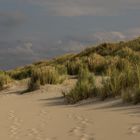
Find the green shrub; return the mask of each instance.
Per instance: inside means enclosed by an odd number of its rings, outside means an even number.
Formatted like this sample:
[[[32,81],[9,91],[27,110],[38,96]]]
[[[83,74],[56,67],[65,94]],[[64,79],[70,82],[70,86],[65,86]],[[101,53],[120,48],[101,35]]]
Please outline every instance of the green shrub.
[[[115,44],[111,43],[104,43],[96,47],[96,53],[97,53],[103,56],[111,55],[112,54],[120,48],[119,45],[114,43]]]
[[[104,72],[106,68],[106,61],[104,57],[100,55],[95,53],[95,54],[92,55],[88,57],[87,62],[89,70],[92,72],[99,74]]]
[[[41,85],[40,86],[40,81],[38,80],[34,81],[34,79],[32,77],[28,84],[28,90],[26,91],[32,91],[39,90]]]
[[[3,74],[5,74],[5,72],[1,70],[0,71],[0,75]]]
[[[140,88],[140,64],[136,65],[135,71],[137,72],[133,74],[135,74],[136,78],[135,77],[137,84],[138,88]]]
[[[67,73],[70,75],[77,75],[78,74],[80,69],[81,69],[82,66],[83,68],[83,63],[78,59],[77,59],[73,61],[68,61],[66,65],[67,69]]]
[[[102,91],[103,89],[102,95],[103,93],[103,97],[109,97],[107,96],[112,97],[113,97],[117,96],[121,94],[122,86],[123,77],[122,73],[121,73],[115,68],[110,68],[108,71],[108,77],[110,78],[103,80],[103,87]]]
[[[116,68],[120,71],[126,70],[125,69],[129,66],[131,66],[131,63],[129,62],[130,61],[124,58],[118,58],[118,60],[116,64]]]
[[[86,99],[90,97],[94,96],[95,81],[94,76],[93,74],[89,73],[88,69],[86,68],[84,68],[80,70],[79,73],[79,77],[77,82],[75,86],[69,93],[65,94],[64,93],[62,94],[66,96],[65,97],[69,104],[70,103],[75,103],[81,100]]]
[[[138,65],[132,65],[126,64],[122,71],[118,70],[115,65],[115,67],[110,67],[107,72],[107,76],[110,77],[106,80],[103,80],[103,86],[101,92],[101,98],[104,99],[108,97],[114,97],[122,95],[122,98],[124,102],[127,102],[132,100],[133,92],[135,92],[134,88],[139,88],[140,86],[140,66]]]
[[[132,89],[128,88],[129,89],[122,90],[122,92],[121,97],[124,103],[127,103],[132,102],[133,98],[132,100],[132,95],[134,91]]]
[[[136,88],[131,89],[133,88],[129,89],[126,89],[122,92],[122,96],[123,102],[127,103],[131,103],[132,102],[133,104],[137,104],[140,103],[140,88],[134,87]]]
[[[127,65],[123,71],[122,70],[123,76],[123,83],[122,84],[124,88],[135,88],[133,87],[139,88],[140,86],[140,65],[139,64],[137,65],[133,64],[135,65]]]
[[[126,47],[123,47],[123,48],[117,51],[115,55],[119,55],[120,57],[125,58],[130,61],[136,64],[136,63],[140,61],[140,57],[138,53],[134,51],[130,48]]]
[[[135,90],[132,100],[133,98],[133,103],[136,104],[140,103],[140,88],[137,88],[136,91]]]
[[[76,102],[81,100],[84,99],[88,98],[89,97],[91,93],[90,92],[90,87],[87,81],[82,81],[77,83],[75,88],[71,90],[71,92],[65,97],[67,98],[69,103],[76,103]]]
[[[129,61],[130,60],[125,59],[127,58],[122,58],[119,56],[113,56],[115,57],[111,56],[107,56],[106,58],[107,64],[107,69],[109,69],[111,67],[116,67],[116,69],[120,70],[118,71],[122,71],[127,67],[125,66],[131,65]]]
[[[7,72],[8,75],[12,78],[16,80],[20,80],[25,79],[31,77],[31,72],[33,68],[33,66],[27,66],[23,68],[20,68],[13,70]]]
[[[64,65],[56,65],[55,67],[59,74],[62,75],[67,75],[67,67]]]
[[[78,79],[79,81],[84,80],[85,80],[90,77],[91,73],[89,71],[87,67],[81,67],[81,69],[79,71],[78,75]]]
[[[130,66],[132,65],[127,65],[123,71],[122,74],[123,72],[123,83],[122,81],[123,88],[131,88],[132,86],[132,88],[137,84],[139,83],[137,83],[138,81],[137,77],[134,67]]]
[[[30,91],[34,90],[39,89],[40,85],[51,84],[55,84],[59,83],[62,79],[61,80],[57,71],[54,67],[48,66],[49,67],[38,68],[33,70],[32,73],[31,78],[29,83],[28,88]]]
[[[134,54],[134,52],[131,48],[125,47],[123,47],[120,49],[116,52],[115,51],[115,55],[117,55],[124,58],[130,56]]]
[[[4,74],[0,74],[0,90],[4,89],[11,81],[11,79],[8,75]]]

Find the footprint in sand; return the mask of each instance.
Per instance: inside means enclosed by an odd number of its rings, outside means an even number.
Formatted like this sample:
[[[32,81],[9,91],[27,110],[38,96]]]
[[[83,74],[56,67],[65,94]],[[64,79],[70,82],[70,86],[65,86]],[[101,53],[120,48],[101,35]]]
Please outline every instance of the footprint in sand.
[[[94,139],[93,135],[90,135],[86,134],[84,128],[78,126],[70,130],[70,134],[71,133],[80,138],[80,140],[94,140]]]
[[[80,139],[81,140],[94,140],[94,137],[91,135],[89,135],[84,132],[84,128],[78,127],[73,128],[70,132],[70,133],[74,134],[74,135],[79,137]]]
[[[28,135],[27,136],[35,140],[43,140],[40,134],[40,131],[36,128],[32,128],[28,130]]]
[[[70,120],[71,119],[73,115],[72,114],[68,114],[67,116]]]
[[[88,119],[81,116],[75,116],[75,119],[79,124],[87,126],[93,123],[91,122],[93,121],[89,121]]]
[[[19,119],[16,115],[15,111],[13,110],[12,109],[9,113],[9,120],[12,122],[10,128],[10,137],[14,138],[15,139],[19,139],[17,135],[19,133],[22,120]]]
[[[69,119],[73,118],[76,122],[77,124],[77,126],[73,128],[69,131],[70,133],[71,134],[72,134],[80,138],[80,140],[94,140],[94,137],[91,135],[89,135],[85,133],[86,129],[88,126],[90,121],[88,119],[81,116],[73,115],[73,117],[70,113],[68,116]]]
[[[87,119],[83,119],[82,121],[81,119],[81,124],[86,125],[86,126],[89,125],[89,120]]]
[[[13,119],[15,117],[15,113],[14,110],[11,110],[9,113],[9,119]]]
[[[27,134],[28,138],[35,140],[57,140],[57,138],[56,137],[52,138],[49,138],[41,134],[41,130],[40,130],[36,128],[30,128],[32,129],[28,129],[28,136]]]
[[[39,115],[39,119],[41,123],[40,122],[40,126],[41,128],[46,126],[48,124],[48,120],[52,119],[51,118],[49,113],[50,112],[43,109],[41,109]]]
[[[94,124],[92,123],[93,122],[88,120],[88,119],[81,116],[75,116],[74,118],[79,126],[80,126],[85,129],[89,126],[88,125]]]
[[[51,118],[49,112],[49,111],[42,109],[39,111],[38,117],[40,118],[37,118],[41,121],[40,122],[37,127],[31,128],[27,130],[27,135],[26,136],[31,139],[36,140],[56,140],[56,138],[49,138],[45,135],[47,134],[44,134],[44,130],[43,132],[44,128],[48,125],[48,120],[52,119]]]
[[[135,124],[137,125],[133,125],[133,126],[129,128],[129,133],[131,134],[135,134],[140,133],[140,124]]]
[[[75,135],[76,136],[82,136],[82,135],[84,131],[84,129],[79,126],[77,126],[73,128],[69,131],[70,133]]]
[[[92,135],[84,134],[83,135],[80,139],[81,140],[94,140],[93,136]]]

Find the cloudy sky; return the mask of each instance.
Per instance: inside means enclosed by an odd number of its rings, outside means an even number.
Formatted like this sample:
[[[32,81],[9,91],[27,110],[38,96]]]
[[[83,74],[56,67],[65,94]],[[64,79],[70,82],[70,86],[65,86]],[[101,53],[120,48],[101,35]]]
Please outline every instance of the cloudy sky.
[[[49,58],[60,55],[64,53],[77,52],[92,44],[97,44],[101,42],[108,41],[114,41],[125,40],[133,38],[140,36],[140,0],[0,0],[0,69],[10,69],[19,66],[32,63],[32,62]]]

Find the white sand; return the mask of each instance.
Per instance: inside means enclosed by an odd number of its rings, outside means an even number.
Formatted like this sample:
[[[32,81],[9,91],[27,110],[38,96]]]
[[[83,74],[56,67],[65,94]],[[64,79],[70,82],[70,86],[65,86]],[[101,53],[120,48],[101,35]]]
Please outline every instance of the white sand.
[[[38,91],[33,94],[29,94],[19,95],[11,93],[13,92],[17,93],[17,89],[22,90],[22,87],[13,87],[13,89],[7,91],[3,91],[0,96],[0,140],[140,140],[140,106],[134,106],[122,107],[115,105],[116,101],[96,102],[93,104],[84,104],[84,102],[80,105],[65,105],[61,94],[62,89],[66,89],[67,85],[62,86],[58,85],[56,86],[45,86],[42,90]],[[9,95],[5,92],[10,93]]]

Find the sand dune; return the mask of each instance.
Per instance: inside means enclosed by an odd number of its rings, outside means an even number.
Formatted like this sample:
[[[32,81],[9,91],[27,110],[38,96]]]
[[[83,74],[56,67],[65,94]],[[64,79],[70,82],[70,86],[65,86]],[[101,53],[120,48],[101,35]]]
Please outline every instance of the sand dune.
[[[1,92],[0,97],[0,140],[140,140],[140,106],[122,106],[118,100],[114,101],[97,102],[97,100],[93,105],[93,100],[84,101],[76,105],[66,105],[62,97],[61,92],[64,89],[69,88],[67,84],[61,85],[51,86],[47,85],[40,90],[33,93],[26,94],[22,95],[16,94],[23,90],[24,90],[24,86],[17,85],[8,90]]]

